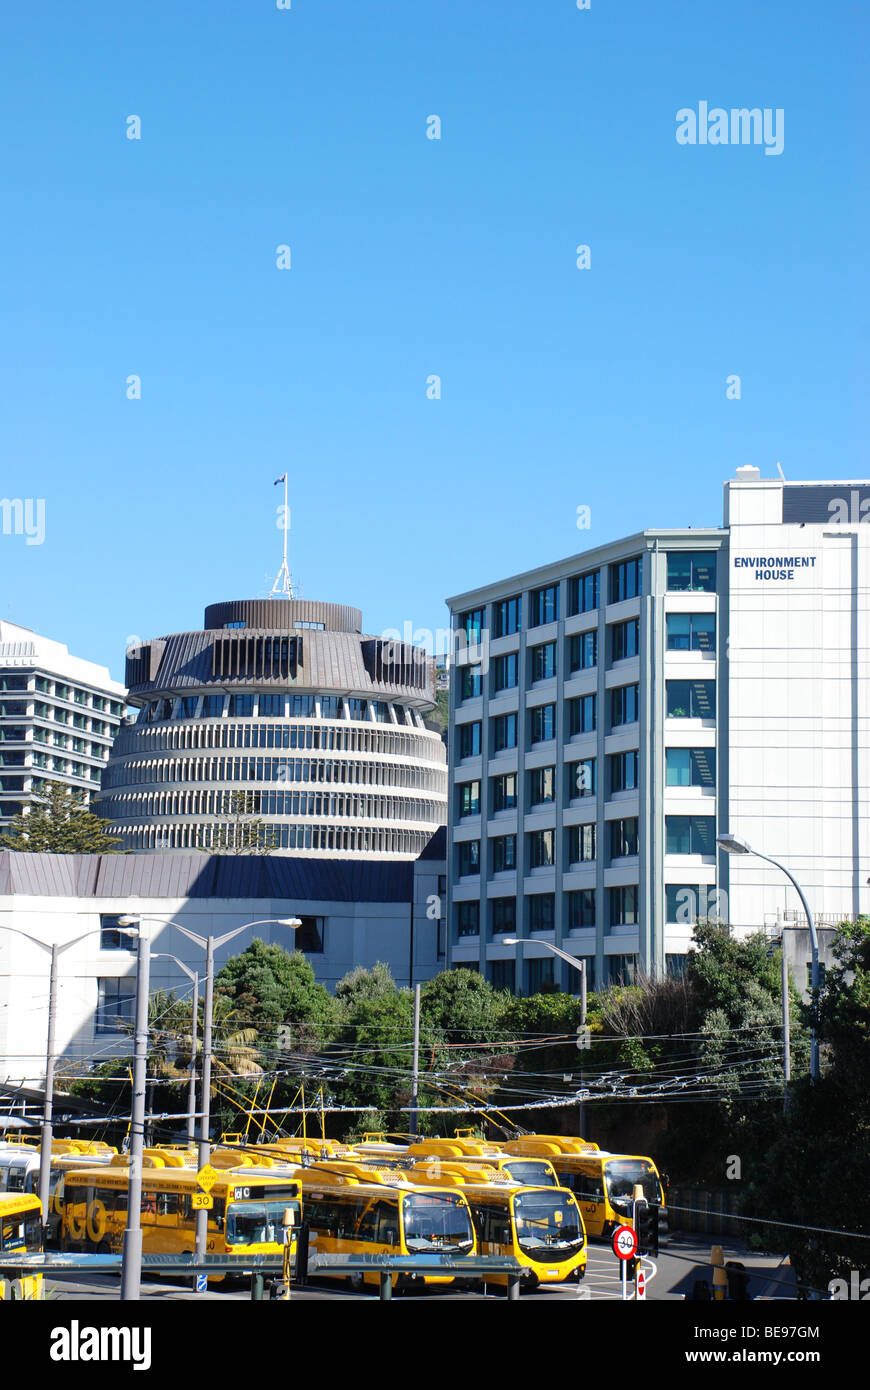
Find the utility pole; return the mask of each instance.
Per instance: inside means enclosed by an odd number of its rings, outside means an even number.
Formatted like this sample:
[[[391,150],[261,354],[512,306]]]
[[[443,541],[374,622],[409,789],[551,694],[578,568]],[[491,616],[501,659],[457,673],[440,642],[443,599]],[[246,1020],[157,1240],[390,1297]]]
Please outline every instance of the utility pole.
[[[417,1112],[419,1065],[420,1002],[421,994],[421,988],[419,983],[414,986],[414,1023],[412,1084],[411,1105],[409,1121],[409,1131],[412,1136],[417,1136]]]
[[[121,1301],[138,1301],[140,1297],[142,1250],[141,1205],[142,1188],[148,1029],[149,978],[150,974],[150,941],[144,926],[140,921],[138,938],[136,1008],[133,1085],[127,1221],[122,1247]]]

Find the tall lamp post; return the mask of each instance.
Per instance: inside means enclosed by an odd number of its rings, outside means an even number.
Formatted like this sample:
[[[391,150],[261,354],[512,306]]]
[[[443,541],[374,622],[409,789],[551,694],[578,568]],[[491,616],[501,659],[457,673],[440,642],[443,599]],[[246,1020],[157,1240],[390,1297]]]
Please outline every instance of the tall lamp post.
[[[295,930],[303,924],[300,918],[274,919],[261,919],[246,923],[218,937],[213,936],[203,937],[171,920],[148,915],[142,918],[131,916],[118,919],[123,926],[133,925],[145,920],[175,927],[183,935],[206,952],[204,1013],[201,1084],[201,1125],[198,1152],[198,1166],[200,1170],[208,1163],[210,1152],[209,1132],[210,1124],[210,1091],[211,1077],[214,967],[216,950],[249,928],[267,924],[283,925]],[[141,1268],[141,1232],[139,1207],[133,1208],[133,1154],[132,1141],[137,1137],[134,1126],[131,1131],[131,1157],[130,1196],[128,1222],[135,1220],[139,1233],[139,1258],[136,1271],[137,1286]],[[201,1256],[206,1253],[208,1210],[198,1210],[196,1216],[195,1252]],[[141,1150],[140,1146],[140,1177],[139,1186],[141,1191]],[[144,1071],[143,1067],[143,1108],[144,1104]],[[138,1139],[141,1146],[141,1130]]]
[[[753,855],[777,867],[789,880],[797,892],[804,909],[810,931],[811,947],[811,990],[812,994],[810,1074],[812,1082],[818,1081],[819,1075],[819,1055],[816,1023],[818,1000],[819,976],[819,960],[818,941],[814,918],[802,888],[788,868],[779,861],[752,848],[747,841],[729,831],[717,836],[717,844],[729,854],[746,854]]]
[[[53,1129],[53,1094],[55,1067],[55,1043],[57,1004],[58,960],[61,954],[91,936],[101,934],[101,929],[93,929],[69,941],[61,943],[49,943],[18,928],[0,924],[0,929],[21,936],[50,954],[49,999],[43,1115],[40,1145],[40,1165],[38,1194],[42,1208],[44,1224],[48,1222],[50,1194],[50,1170]],[[135,935],[133,931],[121,931],[123,935]]]
[[[550,952],[564,960],[581,973],[581,989],[580,993],[581,1007],[581,1028],[585,1028],[587,1013],[587,970],[585,957],[576,957],[548,942],[540,942],[535,944],[544,945]],[[579,1104],[579,1111],[578,1122],[582,1138],[582,1131],[585,1127],[585,1106],[582,1099]],[[504,945],[520,945],[524,944],[520,938],[501,938]]]

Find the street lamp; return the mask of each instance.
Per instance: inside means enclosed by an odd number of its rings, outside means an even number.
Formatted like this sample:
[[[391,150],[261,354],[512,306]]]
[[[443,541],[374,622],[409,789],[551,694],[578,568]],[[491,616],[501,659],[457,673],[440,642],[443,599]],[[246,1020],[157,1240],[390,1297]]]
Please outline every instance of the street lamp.
[[[775,866],[785,874],[797,892],[804,909],[810,932],[812,958],[811,969],[811,990],[812,994],[811,1017],[811,1040],[810,1071],[811,1081],[816,1082],[819,1077],[819,1056],[816,1026],[819,980],[819,960],[818,941],[814,918],[802,888],[788,868],[779,861],[752,848],[747,841],[732,833],[727,832],[717,836],[717,844],[729,854],[746,854],[753,855]]]
[[[218,937],[212,936],[204,937],[171,920],[148,915],[142,918],[131,916],[118,919],[125,926],[146,920],[175,927],[183,935],[206,952],[205,988],[201,1085],[201,1125],[198,1152],[198,1167],[200,1171],[208,1162],[211,1151],[209,1142],[214,970],[215,951],[245,930],[258,925],[276,924],[296,929],[302,925],[302,918],[264,919],[246,923]],[[208,1211],[198,1210],[196,1216],[195,1252],[202,1257],[206,1253]],[[128,1223],[134,1219],[133,1202],[133,1175],[132,1140],[136,1135],[135,1127],[131,1127],[130,1209],[128,1215]],[[139,1232],[139,1259],[136,1272],[137,1286],[141,1265],[141,1231],[137,1206],[135,1218]],[[143,1069],[143,1107],[142,1116],[144,1122],[144,1073]],[[141,1161],[140,1157],[139,1187],[141,1191]],[[141,1130],[138,1139],[141,1146]],[[122,1275],[122,1299],[124,1296]]]
[[[21,936],[50,954],[49,1002],[43,1116],[40,1145],[39,1199],[42,1206],[44,1224],[48,1222],[50,1194],[50,1167],[53,1132],[53,1095],[55,1064],[55,1044],[58,970],[58,959],[61,954],[91,936],[101,934],[101,929],[93,929],[69,941],[58,944],[47,942],[17,928],[0,923],[0,929]],[[123,931],[123,935],[135,935],[133,931]]]
[[[176,956],[171,953],[158,953],[153,955],[151,959],[171,959],[178,967],[193,982],[193,1006],[192,1013],[190,1073],[188,1105],[187,1137],[189,1145],[194,1142],[195,1132],[195,1113],[196,1063],[199,995],[199,973],[192,970]]]

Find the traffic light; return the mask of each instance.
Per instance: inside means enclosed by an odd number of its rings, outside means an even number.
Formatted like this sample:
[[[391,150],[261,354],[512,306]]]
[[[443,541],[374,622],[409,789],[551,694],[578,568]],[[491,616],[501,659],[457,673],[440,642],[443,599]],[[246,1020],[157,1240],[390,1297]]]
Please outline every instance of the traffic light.
[[[638,1242],[638,1255],[658,1256],[659,1251],[659,1208],[657,1204],[651,1204],[643,1199],[637,1199],[634,1205],[634,1226]]]
[[[728,1261],[724,1264],[727,1278],[728,1298],[732,1301],[752,1301],[748,1289],[750,1277],[742,1263],[737,1261]]]

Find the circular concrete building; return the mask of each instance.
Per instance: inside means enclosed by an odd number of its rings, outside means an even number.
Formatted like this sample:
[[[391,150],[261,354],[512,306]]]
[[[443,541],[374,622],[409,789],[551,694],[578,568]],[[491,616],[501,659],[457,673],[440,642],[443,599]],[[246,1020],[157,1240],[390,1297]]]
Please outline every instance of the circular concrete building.
[[[123,728],[114,742],[97,808],[128,850],[232,849],[233,823],[258,817],[274,852],[338,858],[415,859],[446,819],[446,755],[441,736],[423,723],[435,706],[433,662],[426,651],[411,644],[363,634],[359,609],[292,598],[224,602],[206,608],[203,631],[177,633],[128,648],[126,674],[130,704],[140,707],[136,722]]]

